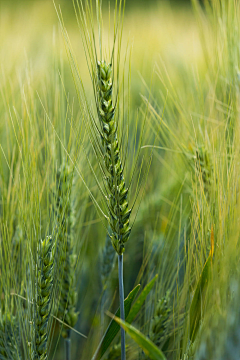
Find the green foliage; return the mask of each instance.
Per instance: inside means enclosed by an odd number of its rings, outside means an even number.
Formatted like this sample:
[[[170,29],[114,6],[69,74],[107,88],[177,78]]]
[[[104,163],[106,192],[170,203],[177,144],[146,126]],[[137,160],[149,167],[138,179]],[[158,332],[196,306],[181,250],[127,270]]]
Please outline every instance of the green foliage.
[[[204,310],[205,306],[205,301],[204,301],[206,296],[207,286],[209,282],[211,274],[211,265],[212,257],[210,254],[204,266],[198,282],[193,297],[190,308],[190,341],[194,341],[195,338],[199,327],[201,318],[203,315]]]
[[[91,358],[99,343],[106,350],[103,357],[119,359],[119,324],[112,322],[103,340],[104,321],[110,321],[105,312],[115,313],[118,306],[117,272],[114,266],[116,252],[120,253],[127,247],[124,257],[124,286],[127,293],[134,288],[126,308],[126,326],[134,321],[134,328],[126,338],[127,360],[150,358],[139,347],[138,342],[146,349],[154,343],[168,360],[239,359],[239,283],[240,233],[239,218],[240,140],[239,122],[240,94],[239,68],[240,6],[238,0],[192,1],[193,8],[182,8],[177,1],[177,10],[167,2],[145,2],[144,10],[127,0],[125,18],[123,23],[124,1],[107,1],[75,0],[71,2],[55,0],[56,11],[52,2],[33,1],[11,5],[11,1],[1,1],[0,78],[0,355],[5,360],[44,358],[65,360],[64,343],[60,332],[66,337],[71,326],[71,360]],[[138,283],[147,284],[137,297]],[[52,265],[43,264],[44,256],[51,258]],[[125,244],[131,230],[131,240]],[[45,235],[52,234],[52,240]]]
[[[122,326],[125,330],[137,343],[143,350],[148,357],[149,359],[154,360],[166,360],[166,359],[163,353],[156,346],[153,342],[152,342],[139,331],[131,325],[127,323],[116,317],[114,317],[114,320]]]
[[[239,329],[240,319],[239,315],[240,315],[238,303],[239,301],[239,287],[238,280],[234,279],[230,279],[232,297],[228,305],[226,313],[220,313],[216,311],[210,315],[205,326],[203,326],[201,337],[195,359],[198,360],[203,360],[213,358],[219,360],[228,359],[230,360],[238,358],[240,353],[240,333]]]
[[[102,339],[99,344],[97,349],[92,359],[96,360],[101,358],[107,350],[118,333],[121,327],[112,320],[109,325]],[[134,300],[139,290],[140,286],[141,285],[137,285],[128,295],[125,299],[124,302],[125,316],[127,317],[130,311],[132,303]],[[120,308],[116,311],[116,316],[119,317],[120,315]]]
[[[139,312],[145,301],[148,295],[152,289],[157,279],[158,275],[156,275],[144,288],[136,301],[133,305],[128,316],[126,321],[131,324]]]

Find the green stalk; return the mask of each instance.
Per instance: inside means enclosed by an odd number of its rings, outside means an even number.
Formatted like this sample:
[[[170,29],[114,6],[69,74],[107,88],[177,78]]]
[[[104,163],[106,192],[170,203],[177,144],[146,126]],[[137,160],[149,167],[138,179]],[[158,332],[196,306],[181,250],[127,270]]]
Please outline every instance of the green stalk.
[[[71,332],[70,328],[68,331],[67,329],[67,338],[66,336],[64,343],[65,341],[65,358],[66,360],[70,360],[71,356],[71,340],[70,338]]]
[[[105,243],[101,258],[101,268],[100,266],[101,276],[102,290],[103,292],[101,302],[101,330],[104,331],[105,306],[105,302],[106,302],[109,289],[108,288],[109,279],[110,279],[115,264],[116,256],[116,252],[112,245],[111,238],[109,234],[111,233],[111,229],[112,228],[108,227]]]
[[[119,290],[120,308],[120,317],[124,322],[125,320],[124,301],[124,295],[123,276],[123,255],[118,255],[118,264],[119,282]],[[121,326],[121,360],[126,360],[125,343],[125,331]]]

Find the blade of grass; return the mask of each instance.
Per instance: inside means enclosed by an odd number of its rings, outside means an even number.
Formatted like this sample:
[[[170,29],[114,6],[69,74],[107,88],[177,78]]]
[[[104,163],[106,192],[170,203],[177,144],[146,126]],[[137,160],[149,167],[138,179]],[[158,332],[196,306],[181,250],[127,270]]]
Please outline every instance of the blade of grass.
[[[158,273],[145,287],[139,296],[137,300],[132,307],[129,314],[126,319],[126,322],[130,324],[134,319],[138,313],[142,306],[147,296],[153,287],[158,276]]]
[[[138,330],[136,328],[129,324],[123,321],[119,318],[108,313],[108,315],[112,317],[119,325],[124,328],[124,329],[131,337],[143,350],[146,355],[152,360],[166,360],[165,356],[164,355],[161,351],[162,350],[158,349],[156,345],[152,342]]]
[[[92,360],[98,360],[102,357],[109,347],[111,343],[119,331],[120,327],[117,323],[112,320],[109,325],[101,341],[100,342],[98,347],[95,353],[92,358]],[[124,301],[125,314],[127,318],[130,311],[131,305],[135,298],[139,290],[140,286],[140,284],[138,284],[129,294],[127,297]],[[120,308],[116,311],[116,316],[120,317]]]

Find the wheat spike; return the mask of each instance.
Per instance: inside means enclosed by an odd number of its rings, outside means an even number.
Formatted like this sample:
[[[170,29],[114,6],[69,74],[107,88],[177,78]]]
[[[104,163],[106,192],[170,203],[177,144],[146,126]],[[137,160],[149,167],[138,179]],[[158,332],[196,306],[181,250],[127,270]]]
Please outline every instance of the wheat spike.
[[[41,240],[38,250],[37,278],[37,294],[36,307],[35,330],[35,344],[36,358],[40,360],[47,360],[48,323],[50,314],[51,306],[51,300],[53,281],[53,268],[54,264],[53,243],[51,236],[47,236],[44,240]]]
[[[62,280],[61,289],[60,302],[58,312],[58,317],[68,325],[74,327],[77,321],[78,317],[78,313],[75,308],[77,301],[77,293],[75,290],[75,273],[76,255],[73,253],[73,249],[70,236],[67,236],[67,239],[63,245],[63,251],[62,249],[63,254],[61,258],[63,267],[63,276]],[[63,325],[62,335],[64,338],[68,338],[70,332],[67,326]]]
[[[163,298],[158,301],[153,318],[151,320],[150,325],[149,336],[150,340],[156,345],[159,346],[161,345],[161,341],[164,337],[165,338],[167,326],[167,323],[169,319],[169,315],[171,311],[169,294],[169,292],[167,292],[165,296]]]
[[[124,244],[128,239],[130,235],[131,229],[129,225],[129,218],[131,213],[131,209],[128,209],[128,190],[126,187],[123,173],[123,169],[120,157],[120,153],[119,144],[117,136],[117,124],[114,117],[115,111],[112,100],[112,92],[113,88],[112,79],[112,65],[108,64],[104,61],[99,61],[97,65],[98,71],[98,101],[99,99],[98,113],[101,126],[101,137],[104,157],[104,161],[107,172],[106,179],[109,191],[108,198],[108,206],[110,214],[110,225],[113,233],[111,237],[112,243],[115,250],[120,255],[124,252],[125,248]]]
[[[77,293],[75,290],[75,283],[76,281],[75,276],[76,254],[74,254],[74,250],[72,238],[72,232],[75,218],[74,216],[73,205],[71,201],[71,195],[73,178],[73,174],[69,166],[63,164],[58,171],[57,176],[57,182],[58,186],[57,195],[57,213],[59,226],[58,241],[58,247],[60,255],[60,269],[61,277],[60,286],[60,300],[58,312],[58,317],[68,325],[74,327],[77,321],[78,315],[75,309],[77,301]],[[70,330],[67,326],[63,326],[62,335],[65,338],[69,338],[70,334]]]

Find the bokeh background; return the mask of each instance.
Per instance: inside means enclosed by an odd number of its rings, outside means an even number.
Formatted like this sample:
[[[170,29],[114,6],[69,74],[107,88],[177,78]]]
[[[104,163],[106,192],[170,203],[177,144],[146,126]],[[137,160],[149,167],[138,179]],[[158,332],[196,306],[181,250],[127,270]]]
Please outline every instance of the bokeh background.
[[[51,0],[0,0],[0,60],[1,82],[0,86],[3,102],[1,106],[0,132],[4,148],[6,124],[10,123],[8,109],[15,110],[23,120],[27,109],[22,105],[26,95],[36,112],[36,119],[41,129],[44,116],[38,97],[43,100],[50,118],[57,117],[55,109],[59,99],[55,92],[54,83],[61,87],[58,71],[64,74],[64,87],[71,100],[77,97],[55,7]],[[166,95],[165,79],[171,78],[176,95],[188,97],[190,79],[194,80],[190,75],[196,67],[199,72],[204,71],[205,64],[199,35],[199,31],[190,1],[127,0],[123,36],[123,49],[131,48],[131,103],[134,114],[142,105],[142,96],[147,95],[150,89],[157,106],[162,106],[160,99]],[[174,188],[174,183],[168,181],[172,170],[168,169],[167,175],[164,160],[158,158],[159,152],[153,160],[145,196],[142,202],[125,257],[126,268],[125,285],[126,294],[131,290],[141,269],[145,244],[155,239],[158,244],[165,239],[166,229],[169,224],[168,216],[171,210],[173,200],[179,188]],[[96,250],[96,243],[90,239],[101,239],[98,244],[99,248],[103,248],[106,233],[95,213],[89,211],[90,215],[85,218],[82,227],[78,229],[80,236],[84,235],[88,239],[85,260],[79,283],[80,292],[79,301],[80,317],[77,326],[77,330],[87,333],[98,324],[94,316],[98,306],[101,287],[97,285],[99,281],[99,254]],[[92,89],[80,35],[71,0],[62,1],[56,0],[55,5],[58,10],[60,5],[67,32],[79,65],[86,92]],[[73,358],[78,359],[79,347],[81,353],[85,343],[78,335],[73,334]],[[57,349],[57,360],[63,360],[63,343],[56,344],[57,335],[52,349]],[[117,290],[117,274],[115,271],[112,282],[113,295]],[[163,187],[159,180],[162,176],[166,176]],[[108,13],[108,4],[106,0],[105,17]],[[7,168],[3,155],[2,156],[3,167]],[[77,113],[77,101],[73,109]],[[109,2],[114,7],[115,0]],[[118,302],[115,295],[115,308]],[[92,209],[89,199],[88,207]],[[8,148],[6,143],[6,153]]]

